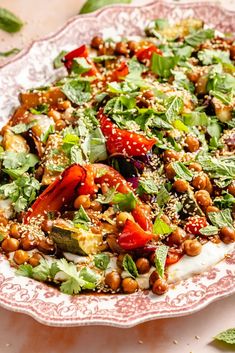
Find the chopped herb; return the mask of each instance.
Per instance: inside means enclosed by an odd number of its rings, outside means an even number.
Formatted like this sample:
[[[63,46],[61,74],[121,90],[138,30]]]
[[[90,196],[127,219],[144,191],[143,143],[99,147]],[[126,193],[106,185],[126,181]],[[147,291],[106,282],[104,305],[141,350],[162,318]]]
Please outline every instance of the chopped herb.
[[[222,195],[219,197],[220,196],[215,197],[214,201],[215,205],[221,208],[232,208],[235,203],[235,197],[229,193],[225,191],[222,191]]]
[[[84,227],[85,229],[89,229],[88,225],[91,223],[91,220],[84,209],[83,206],[80,206],[79,210],[75,212],[73,220],[74,225],[76,226],[80,226],[80,225]]]
[[[156,74],[160,76],[160,77],[167,78],[171,75],[171,71],[176,65],[179,59],[178,57],[174,56],[162,56],[158,54],[154,53],[153,53],[152,57],[151,66],[151,70]]]
[[[173,162],[172,165],[175,171],[177,177],[181,179],[183,179],[187,181],[191,181],[193,176],[193,175],[189,169],[181,162]]]
[[[160,245],[157,249],[155,253],[155,264],[156,270],[159,275],[159,276],[163,278],[167,254],[168,252],[168,246],[164,245]]]
[[[195,111],[194,112],[183,114],[183,120],[185,125],[190,126],[207,126],[208,122],[208,118],[206,114],[207,113]]]
[[[2,8],[0,8],[0,29],[7,32],[12,33],[18,32],[22,28],[23,24],[22,20],[10,11],[6,9]]]
[[[62,148],[65,153],[69,155],[71,151],[71,148],[74,146],[79,144],[79,140],[80,140],[78,136],[73,134],[69,134],[69,133],[65,135],[63,139],[63,143]]]
[[[208,217],[213,225],[220,228],[229,226],[233,228],[233,220],[231,214],[231,210],[229,209],[224,209],[219,212],[210,212],[208,213]]]
[[[198,46],[202,43],[208,39],[212,39],[214,36],[214,30],[212,29],[201,29],[185,37],[185,42],[191,46],[194,47]]]
[[[30,108],[30,111],[31,113],[36,115],[47,114],[49,110],[49,105],[47,104],[42,104],[38,105],[38,106],[34,108]]]
[[[216,50],[212,50],[206,49],[202,51],[199,51],[198,54],[198,58],[202,63],[204,65],[212,65],[212,64],[220,62],[225,63],[231,63],[231,61],[229,57],[229,51]]]
[[[207,236],[212,236],[218,234],[219,229],[215,226],[207,226],[205,227],[200,229],[199,231],[202,235]]]
[[[153,233],[157,235],[163,235],[170,234],[172,232],[172,228],[166,223],[158,217],[157,217],[154,223],[153,228]]]
[[[46,132],[42,134],[40,138],[43,143],[46,143],[50,134],[53,134],[55,131],[54,125],[50,125],[50,126]]]
[[[55,69],[57,69],[63,66],[63,64],[62,60],[64,57],[68,52],[64,50],[62,50],[57,56],[54,60],[53,63]]]
[[[86,59],[82,57],[78,57],[78,58],[73,59],[72,70],[72,72],[78,75],[88,72],[92,67],[91,64],[88,63]]]
[[[94,57],[92,58],[93,62],[98,63],[105,61],[114,60],[116,57],[112,55],[99,55],[101,56]]]
[[[180,114],[183,108],[184,104],[183,99],[180,97],[176,96],[172,96],[168,98],[167,98],[165,102],[166,110],[165,114],[168,120],[168,121],[172,121],[176,116]]]
[[[130,255],[126,254],[123,259],[122,265],[123,263],[123,267],[130,275],[130,276],[134,278],[138,277],[138,271],[135,263]]]
[[[20,123],[12,127],[11,126],[11,131],[15,133],[16,134],[20,134],[27,131],[37,124],[37,120],[35,120],[31,121],[32,122],[25,124],[27,123]]]
[[[110,262],[110,257],[109,255],[104,253],[101,253],[94,256],[94,262],[96,267],[102,270],[106,270]]]
[[[149,194],[157,194],[158,192],[158,188],[157,186],[152,179],[147,179],[145,180],[139,180],[138,187],[136,191],[139,195],[143,195],[144,193]]]
[[[4,172],[11,176],[13,178],[17,178],[22,175],[31,168],[33,168],[39,161],[38,157],[35,155],[31,153],[19,152],[18,154],[17,152],[5,151],[0,154],[0,159],[2,159],[4,168],[5,166]]]
[[[164,187],[166,186],[162,186],[159,190],[158,194],[157,195],[157,200],[156,200],[159,206],[159,207],[163,207],[168,201],[170,197],[170,195],[166,188]]]
[[[82,81],[79,79],[70,79],[62,86],[62,90],[63,92],[67,97],[69,99],[74,103],[78,105],[80,105],[86,102],[91,98],[90,87],[90,83],[87,81]]]

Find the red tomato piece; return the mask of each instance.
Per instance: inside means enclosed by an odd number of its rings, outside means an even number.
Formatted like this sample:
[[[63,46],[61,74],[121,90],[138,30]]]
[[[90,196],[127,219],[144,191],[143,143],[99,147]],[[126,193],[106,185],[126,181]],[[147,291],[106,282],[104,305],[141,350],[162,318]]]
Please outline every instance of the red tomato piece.
[[[128,66],[126,62],[122,62],[118,68],[112,72],[111,79],[111,81],[122,81],[123,78],[128,75],[129,71],[129,70]]]
[[[153,235],[152,234],[145,231],[136,223],[130,220],[127,220],[123,229],[123,230],[118,239],[118,242],[121,247],[126,250],[132,250],[144,247],[145,246],[147,242],[151,240]]]
[[[106,145],[107,149],[110,154],[118,153],[122,153],[130,157],[137,156],[146,155],[147,152],[150,151],[153,146],[157,140],[153,138],[147,138],[143,135],[125,130],[120,129],[104,114],[100,111],[98,115],[100,121],[101,129],[106,139]]]
[[[136,56],[139,61],[142,62],[146,60],[150,60],[152,57],[153,53],[155,53],[161,55],[162,55],[162,51],[160,49],[153,45],[148,46],[150,47],[140,49],[137,51]]]
[[[178,262],[182,256],[183,255],[172,250],[169,250],[167,255],[166,262],[166,266],[168,266],[174,264]]]
[[[89,53],[88,49],[86,45],[82,45],[82,46],[72,51],[65,55],[64,60],[64,64],[69,72],[72,68],[73,63],[73,59],[81,57],[86,59],[87,61],[92,67],[89,71],[88,71],[81,75],[84,76],[94,76],[97,74],[97,70],[95,65],[92,61],[88,59]]]
[[[189,217],[185,226],[185,231],[194,235],[200,235],[200,229],[205,227],[208,225],[207,221],[205,217],[198,217],[194,216],[196,217]]]

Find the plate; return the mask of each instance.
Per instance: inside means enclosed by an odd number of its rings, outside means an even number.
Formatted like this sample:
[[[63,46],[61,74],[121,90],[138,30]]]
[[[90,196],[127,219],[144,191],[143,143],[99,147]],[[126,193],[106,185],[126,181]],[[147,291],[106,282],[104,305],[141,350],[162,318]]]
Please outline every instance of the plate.
[[[16,276],[4,256],[0,254],[0,305],[10,310],[22,312],[27,314],[44,324],[54,326],[72,326],[97,324],[121,327],[130,327],[145,321],[160,318],[166,318],[189,314],[199,310],[215,300],[235,293],[235,252],[205,273],[193,277],[174,286],[163,296],[156,296],[147,291],[135,293],[131,295],[88,295],[68,296],[61,293],[56,289],[39,282],[27,278]],[[53,70],[52,61],[61,50],[74,48],[89,42],[94,35],[107,33],[111,36],[117,34],[123,36],[141,34],[143,29],[149,20],[159,17],[165,17],[175,21],[189,17],[201,18],[208,24],[226,32],[235,32],[234,13],[221,8],[216,5],[197,2],[188,4],[165,3],[158,1],[154,2],[142,7],[122,5],[109,7],[91,14],[75,17],[68,21],[66,25],[53,35],[35,42],[29,47],[12,59],[0,69],[0,110],[1,124],[5,123],[13,110],[18,104],[18,94],[21,90],[44,85],[54,80],[63,74],[63,70]]]

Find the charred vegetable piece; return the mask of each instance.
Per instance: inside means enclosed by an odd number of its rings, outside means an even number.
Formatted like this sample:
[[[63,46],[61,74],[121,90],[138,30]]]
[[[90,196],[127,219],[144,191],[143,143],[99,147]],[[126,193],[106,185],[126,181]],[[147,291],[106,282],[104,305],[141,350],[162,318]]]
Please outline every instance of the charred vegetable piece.
[[[126,250],[133,250],[144,247],[148,241],[152,240],[152,234],[145,231],[136,223],[130,220],[127,220],[125,224],[124,228],[118,239],[118,242],[121,247]]]

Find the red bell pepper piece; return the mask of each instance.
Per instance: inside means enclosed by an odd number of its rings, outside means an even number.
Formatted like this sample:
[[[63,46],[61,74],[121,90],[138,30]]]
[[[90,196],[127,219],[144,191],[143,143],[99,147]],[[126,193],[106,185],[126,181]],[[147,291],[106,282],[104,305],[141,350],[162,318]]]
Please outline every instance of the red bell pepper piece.
[[[166,262],[166,266],[169,266],[178,262],[182,256],[182,254],[172,251],[174,250],[169,250],[167,255]]]
[[[136,223],[130,220],[127,220],[123,229],[123,230],[118,239],[118,243],[123,249],[128,250],[132,250],[144,247],[145,246],[147,242],[151,240],[153,236],[152,234],[145,231]]]
[[[73,59],[81,57],[86,59],[87,61],[92,67],[89,71],[88,71],[81,75],[84,76],[94,76],[97,74],[97,70],[95,64],[88,59],[89,53],[88,49],[86,45],[82,45],[82,46],[68,53],[64,56],[64,64],[68,71],[70,71],[72,68],[73,63]]]
[[[29,220],[34,217],[41,216],[45,218],[48,212],[52,212],[59,211],[62,207],[62,206],[70,204],[76,196],[76,191],[81,182],[85,180],[86,172],[84,168],[79,165],[72,165],[63,172],[60,177],[55,180],[52,184],[47,187],[44,191],[37,199],[31,207],[24,217],[24,223],[29,223]]]
[[[143,135],[118,128],[105,114],[104,115],[101,109],[98,115],[100,121],[101,129],[106,139],[106,145],[107,149],[110,154],[119,153],[123,153],[130,157],[134,156],[138,156],[145,155],[153,146],[157,140],[153,138],[147,138]]]
[[[129,70],[128,66],[126,62],[122,62],[118,68],[112,72],[111,79],[111,81],[118,81],[116,82],[122,81],[123,78],[129,74]]]
[[[146,48],[142,48],[137,51],[136,55],[137,59],[141,62],[143,62],[152,58],[153,53],[155,53],[161,55],[163,54],[161,50],[154,45],[150,45],[150,46]]]

